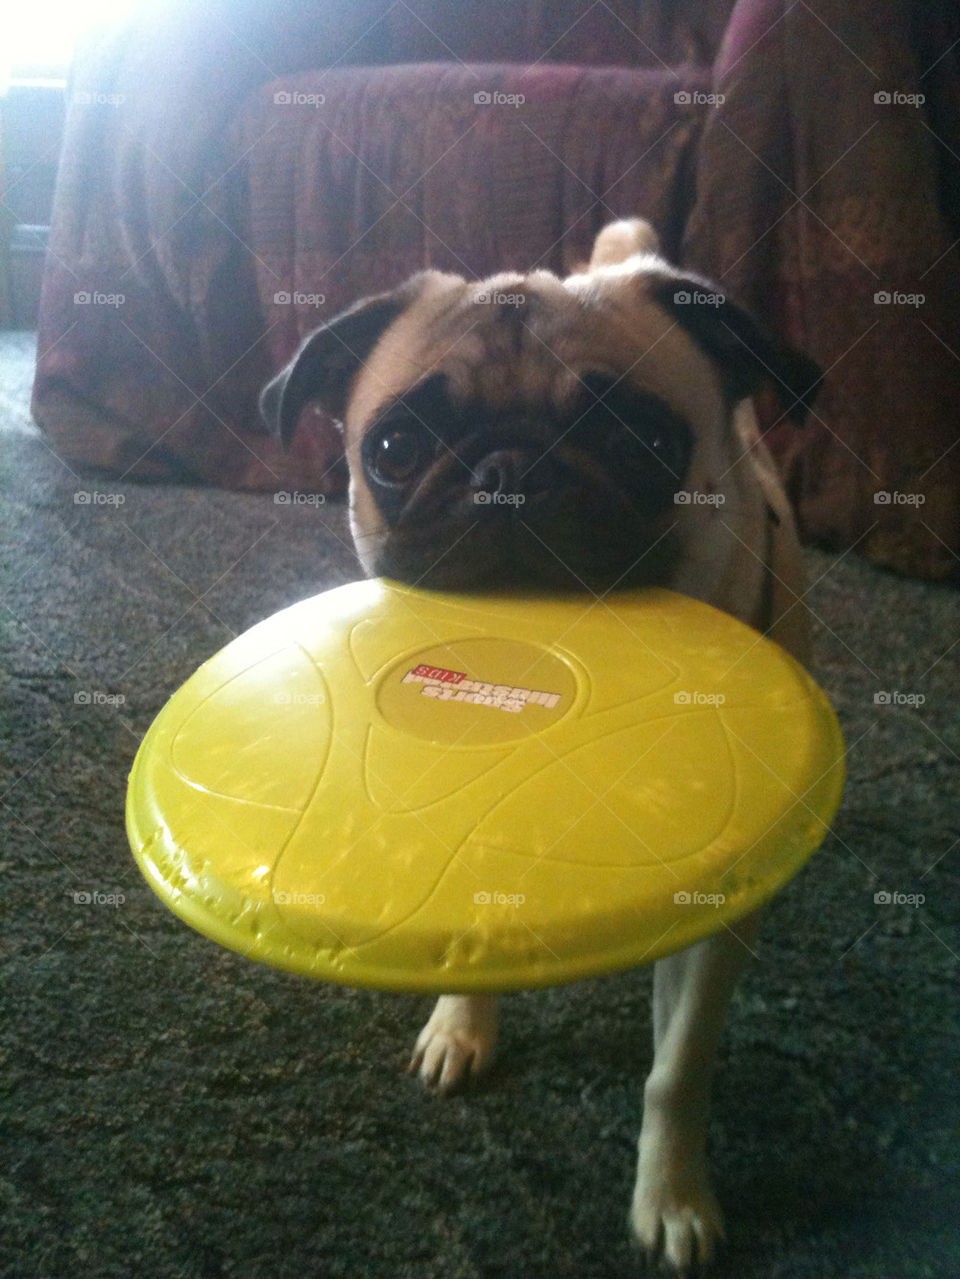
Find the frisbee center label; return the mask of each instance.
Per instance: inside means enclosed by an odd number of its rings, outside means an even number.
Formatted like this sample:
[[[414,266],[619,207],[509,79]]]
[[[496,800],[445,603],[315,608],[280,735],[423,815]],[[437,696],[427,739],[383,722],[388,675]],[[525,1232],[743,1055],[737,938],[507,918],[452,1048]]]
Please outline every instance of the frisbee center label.
[[[552,729],[576,712],[580,682],[572,666],[555,651],[510,636],[457,636],[402,653],[379,677],[376,695],[377,707],[384,720],[406,735],[464,748],[505,744]]]
[[[467,673],[421,663],[406,672],[402,684],[419,684],[422,695],[443,702],[463,703],[490,707],[509,713],[520,713],[528,706],[536,705],[551,710],[560,705],[562,694],[521,685],[495,684],[470,678]]]

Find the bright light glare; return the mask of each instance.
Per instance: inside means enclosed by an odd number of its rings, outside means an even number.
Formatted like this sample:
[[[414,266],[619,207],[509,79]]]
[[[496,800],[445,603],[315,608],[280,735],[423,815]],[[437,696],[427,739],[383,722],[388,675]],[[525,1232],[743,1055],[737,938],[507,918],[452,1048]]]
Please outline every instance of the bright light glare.
[[[29,0],[22,4],[8,4],[6,12],[0,22],[0,44],[3,50],[0,60],[0,74],[15,72],[21,67],[68,67],[78,38],[103,22],[121,19],[141,4],[142,0],[67,0]]]

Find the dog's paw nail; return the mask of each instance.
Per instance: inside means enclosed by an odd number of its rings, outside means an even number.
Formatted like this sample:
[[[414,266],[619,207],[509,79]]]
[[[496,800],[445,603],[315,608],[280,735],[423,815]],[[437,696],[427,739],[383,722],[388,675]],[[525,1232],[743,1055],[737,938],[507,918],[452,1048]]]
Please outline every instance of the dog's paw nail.
[[[451,999],[450,1003],[440,1002],[436,1011],[419,1036],[414,1055],[422,1082],[437,1097],[446,1097],[484,1072],[491,1060],[496,1038],[496,1014],[485,1006],[477,1008]]]
[[[629,1218],[631,1233],[644,1250],[648,1268],[658,1264],[676,1279],[686,1279],[703,1273],[713,1260],[718,1242],[724,1238],[722,1214],[711,1188],[705,1166],[694,1172],[689,1162],[681,1162],[683,1172],[675,1176],[666,1176],[660,1168],[639,1175]]]

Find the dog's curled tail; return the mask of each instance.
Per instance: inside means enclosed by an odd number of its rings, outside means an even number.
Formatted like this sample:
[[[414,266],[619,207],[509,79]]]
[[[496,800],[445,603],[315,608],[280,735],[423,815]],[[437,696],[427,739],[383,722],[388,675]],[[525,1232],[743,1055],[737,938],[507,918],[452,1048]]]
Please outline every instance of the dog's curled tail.
[[[590,269],[622,263],[632,256],[639,253],[658,254],[660,249],[659,237],[649,222],[639,218],[620,220],[609,224],[600,231],[595,241],[589,265]]]

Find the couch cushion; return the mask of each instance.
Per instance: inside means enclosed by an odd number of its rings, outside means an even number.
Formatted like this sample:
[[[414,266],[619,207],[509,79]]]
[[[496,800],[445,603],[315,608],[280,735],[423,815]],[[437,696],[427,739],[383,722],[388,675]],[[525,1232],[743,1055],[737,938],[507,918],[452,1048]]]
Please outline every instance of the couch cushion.
[[[586,262],[597,229],[617,217],[641,213],[659,227],[668,250],[676,247],[692,195],[692,154],[704,108],[695,101],[705,87],[704,74],[570,66],[420,64],[379,69],[345,69],[290,77],[268,84],[246,103],[238,120],[237,147],[249,177],[249,243],[274,366],[285,362],[303,335],[356,299],[397,285],[426,265],[476,278],[502,270],[542,267],[564,273]]]

